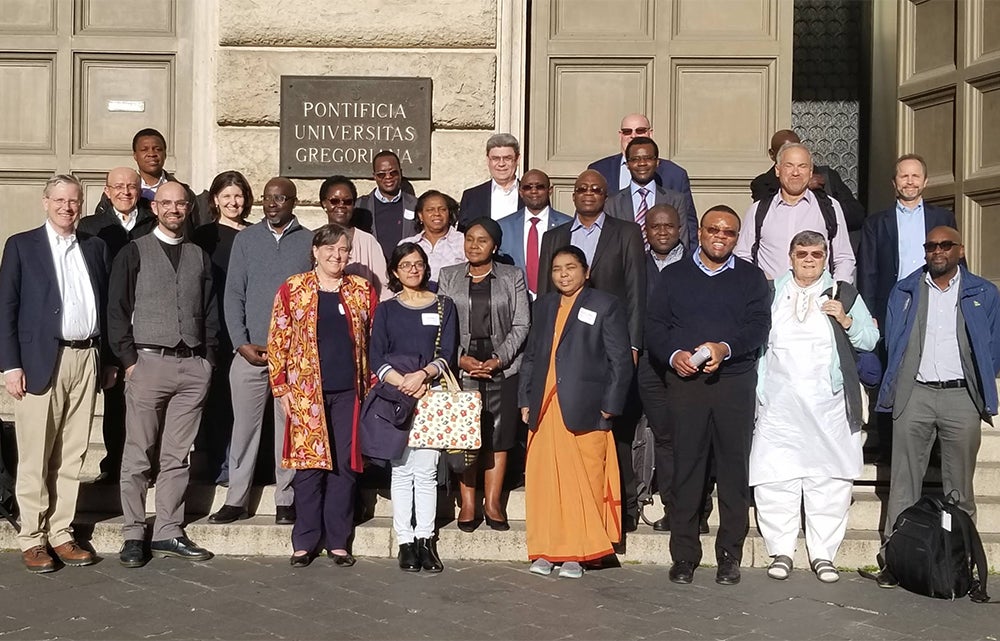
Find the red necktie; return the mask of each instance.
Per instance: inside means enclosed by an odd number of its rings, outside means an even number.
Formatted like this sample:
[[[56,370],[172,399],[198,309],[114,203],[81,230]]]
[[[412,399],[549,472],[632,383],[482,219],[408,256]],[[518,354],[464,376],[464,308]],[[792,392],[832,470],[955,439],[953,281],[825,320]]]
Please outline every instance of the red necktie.
[[[537,226],[540,220],[539,218],[534,216],[530,218],[531,227],[528,234],[526,250],[526,261],[527,283],[528,289],[533,293],[537,293],[538,268],[539,250],[539,236]]]

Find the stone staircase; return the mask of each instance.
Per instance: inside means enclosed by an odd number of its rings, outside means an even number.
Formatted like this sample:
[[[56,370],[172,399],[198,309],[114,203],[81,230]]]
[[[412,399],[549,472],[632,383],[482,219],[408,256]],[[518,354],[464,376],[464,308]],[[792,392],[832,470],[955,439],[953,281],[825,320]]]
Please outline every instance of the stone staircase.
[[[290,526],[275,525],[274,486],[256,486],[251,493],[252,518],[227,525],[208,524],[207,515],[223,505],[227,489],[206,483],[192,482],[187,495],[188,533],[191,538],[217,554],[241,556],[290,554]],[[458,509],[454,495],[439,494],[438,519],[440,530],[439,550],[443,559],[526,561],[524,489],[520,486],[505,495],[511,530],[499,533],[482,524],[475,533],[460,532],[455,523]],[[862,477],[856,482],[846,538],[836,563],[846,568],[874,565],[888,489],[888,467],[867,463]],[[106,556],[116,554],[121,544],[121,511],[117,485],[86,483],[81,487],[76,525],[79,537],[90,541],[96,551]],[[978,524],[989,559],[1000,559],[1000,432],[985,425],[975,480],[978,508]],[[362,491],[363,504],[372,517],[357,527],[352,549],[357,556],[395,557],[396,548],[391,519],[391,505],[387,489],[371,488]],[[669,534],[654,532],[650,526],[641,523],[637,532],[629,534],[619,561],[664,564],[671,562],[668,551]],[[770,560],[756,528],[752,525],[744,549],[743,566],[764,568]],[[99,415],[95,420],[83,475],[85,481],[96,477],[103,454]],[[718,510],[710,518],[711,533],[702,537],[705,563],[713,563]],[[0,549],[17,549],[12,527],[0,523]],[[940,491],[940,470],[931,467],[924,485],[928,492]],[[664,513],[658,499],[644,512],[653,521]],[[795,565],[807,567],[804,541],[801,535]],[[10,419],[13,411],[8,397],[0,402],[0,416]],[[147,496],[147,512],[152,514],[156,490],[154,485]]]

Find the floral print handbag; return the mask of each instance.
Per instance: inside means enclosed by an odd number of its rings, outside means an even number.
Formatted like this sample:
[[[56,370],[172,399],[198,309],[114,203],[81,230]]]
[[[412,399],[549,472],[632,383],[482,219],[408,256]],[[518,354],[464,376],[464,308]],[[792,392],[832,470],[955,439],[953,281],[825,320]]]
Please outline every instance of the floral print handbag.
[[[412,427],[409,433],[408,446],[414,448],[427,448],[447,450],[476,450],[482,446],[480,419],[482,408],[480,391],[462,391],[452,371],[439,360],[443,368],[442,383],[441,389],[430,389],[418,401],[413,417]]]

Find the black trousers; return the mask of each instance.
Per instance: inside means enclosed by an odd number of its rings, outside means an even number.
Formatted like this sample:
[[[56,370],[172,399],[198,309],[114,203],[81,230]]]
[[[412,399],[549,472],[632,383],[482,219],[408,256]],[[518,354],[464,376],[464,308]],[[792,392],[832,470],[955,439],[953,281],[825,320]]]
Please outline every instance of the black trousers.
[[[103,439],[107,453],[100,464],[100,471],[114,479],[119,479],[125,440],[125,412],[124,377],[121,373],[113,386],[102,391],[104,410],[102,428]]]
[[[716,557],[721,558],[724,552],[738,561],[742,559],[742,550],[749,526],[750,490],[748,484],[748,462],[753,426],[756,379],[756,369],[744,373],[720,376],[699,375],[690,379],[681,378],[671,371],[666,374],[668,407],[667,413],[674,427],[673,440],[673,508],[670,514],[670,551],[673,561],[700,563],[702,556],[698,527],[704,499],[709,469],[710,452],[714,454],[717,464],[717,487],[720,517],[720,525],[716,539]]]
[[[637,375],[633,374],[623,414],[612,419],[612,432],[614,437],[620,473],[622,504],[622,513],[638,521],[638,492],[632,462],[632,446],[635,436],[636,428],[643,412],[642,404],[639,395]]]

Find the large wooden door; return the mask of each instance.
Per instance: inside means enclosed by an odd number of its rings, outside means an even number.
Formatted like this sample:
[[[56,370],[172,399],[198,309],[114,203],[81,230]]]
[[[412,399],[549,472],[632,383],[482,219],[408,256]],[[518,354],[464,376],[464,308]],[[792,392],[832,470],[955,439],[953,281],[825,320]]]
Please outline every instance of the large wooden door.
[[[748,182],[770,164],[766,151],[772,132],[791,124],[792,0],[533,0],[531,13],[530,90],[528,124],[528,165],[548,172],[556,184],[556,204],[565,211],[573,211],[569,194],[573,178],[594,160],[620,151],[616,130],[625,113],[640,112],[649,115],[661,153],[689,171],[699,213],[715,203],[727,203],[741,211],[750,203]]]
[[[929,183],[924,196],[930,202],[954,209],[966,244],[968,262],[972,270],[1000,284],[1000,122],[1000,2],[990,0],[899,0],[898,61],[898,152],[919,152],[928,162]]]
[[[107,169],[120,165],[132,166],[131,137],[142,127],[155,127],[166,135],[168,146],[168,168],[187,173],[190,150],[190,47],[177,35],[190,32],[187,0],[130,0],[126,3],[110,0],[3,0],[0,12],[0,236],[0,242],[13,233],[36,226],[43,220],[40,203],[41,187],[47,177],[58,172],[76,174],[87,186],[84,213],[91,213],[100,195]]]

